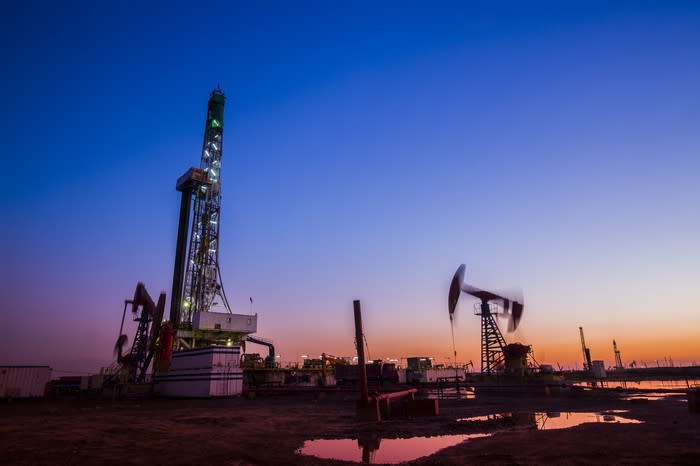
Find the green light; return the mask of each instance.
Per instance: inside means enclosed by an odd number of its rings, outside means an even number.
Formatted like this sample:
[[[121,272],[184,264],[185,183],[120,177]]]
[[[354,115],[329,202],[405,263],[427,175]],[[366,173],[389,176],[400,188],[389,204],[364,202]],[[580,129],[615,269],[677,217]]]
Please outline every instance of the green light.
[[[213,128],[217,128],[221,127],[221,126],[220,122],[216,119],[212,119],[211,126]]]

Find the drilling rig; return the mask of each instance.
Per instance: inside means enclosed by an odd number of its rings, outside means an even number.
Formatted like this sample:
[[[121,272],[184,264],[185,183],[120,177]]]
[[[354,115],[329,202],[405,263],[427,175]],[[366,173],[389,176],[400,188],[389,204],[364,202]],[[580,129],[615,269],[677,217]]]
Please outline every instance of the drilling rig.
[[[221,277],[219,262],[221,214],[221,180],[225,95],[218,85],[209,98],[199,166],[188,169],[177,181],[176,188],[181,194],[180,214],[176,247],[170,315],[170,320],[174,333],[174,349],[188,349],[214,345],[233,346],[257,330],[257,315],[234,314],[229,305]]]

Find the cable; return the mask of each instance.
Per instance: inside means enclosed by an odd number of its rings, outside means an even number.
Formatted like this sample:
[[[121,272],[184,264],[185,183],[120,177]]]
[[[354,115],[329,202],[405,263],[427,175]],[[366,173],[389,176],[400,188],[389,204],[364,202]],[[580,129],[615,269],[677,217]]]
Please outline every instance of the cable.
[[[227,310],[232,315],[232,311],[229,305],[226,295],[221,274],[219,264],[217,260],[217,270],[218,280],[221,287],[221,295],[223,299],[224,305]]]

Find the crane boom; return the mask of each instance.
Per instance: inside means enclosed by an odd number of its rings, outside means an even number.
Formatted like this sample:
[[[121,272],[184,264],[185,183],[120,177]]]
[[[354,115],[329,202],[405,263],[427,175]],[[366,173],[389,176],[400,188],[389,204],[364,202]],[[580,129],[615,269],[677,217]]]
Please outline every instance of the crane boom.
[[[579,327],[581,343],[582,347],[583,359],[584,370],[591,371],[592,367],[590,352],[589,348],[586,347],[584,335],[582,327]]]
[[[621,360],[621,354],[616,344],[616,340],[613,340],[613,346],[615,358],[616,368],[616,369],[620,370],[625,368],[624,367]]]

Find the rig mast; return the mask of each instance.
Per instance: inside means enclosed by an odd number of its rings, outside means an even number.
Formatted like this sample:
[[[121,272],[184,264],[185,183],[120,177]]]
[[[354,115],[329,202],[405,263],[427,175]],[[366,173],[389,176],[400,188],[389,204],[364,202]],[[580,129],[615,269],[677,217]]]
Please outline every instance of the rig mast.
[[[221,197],[221,178],[224,106],[225,98],[224,94],[219,87],[210,94],[199,168],[191,167],[177,180],[176,188],[181,194],[181,202],[173,274],[170,320],[173,331],[173,350],[188,349],[216,345],[232,346],[240,343],[257,330],[257,315],[234,314],[229,305],[222,283],[219,264]]]
[[[223,135],[224,108],[225,96],[219,87],[211,93],[209,100],[199,169],[206,173],[208,183],[199,185],[194,192],[193,215],[186,266],[183,294],[181,302],[179,319],[181,324],[191,323],[193,314],[197,312],[208,312],[215,303],[215,299],[219,297],[226,310],[230,311],[221,282],[219,268],[219,237],[221,202],[221,170]]]

